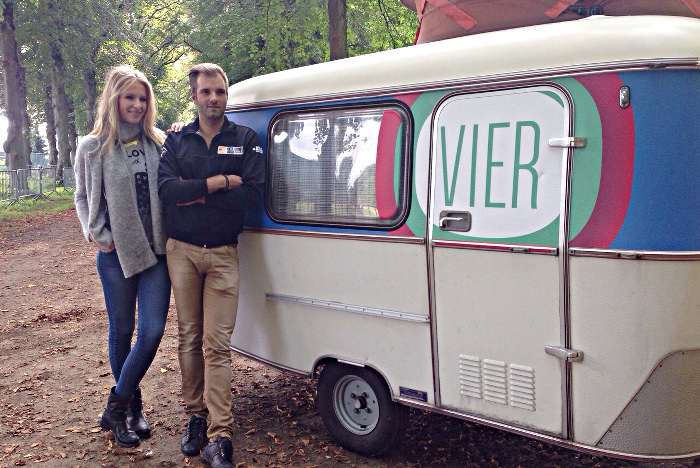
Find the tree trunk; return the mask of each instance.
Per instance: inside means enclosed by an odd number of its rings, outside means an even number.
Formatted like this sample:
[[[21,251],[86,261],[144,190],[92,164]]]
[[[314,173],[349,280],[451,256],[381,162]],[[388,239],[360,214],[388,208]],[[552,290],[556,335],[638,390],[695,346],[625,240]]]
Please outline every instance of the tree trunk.
[[[72,167],[71,162],[71,146],[69,141],[70,137],[69,120],[69,109],[63,79],[65,75],[62,55],[56,44],[51,45],[52,53],[52,71],[51,75],[52,91],[52,98],[56,122],[57,138],[58,158],[57,173],[62,174],[63,167]]]
[[[49,164],[56,166],[58,161],[58,156],[56,144],[56,124],[53,107],[52,98],[51,85],[45,86],[44,111],[47,125],[46,129],[46,133],[49,151]]]
[[[96,107],[97,85],[97,79],[94,67],[89,67],[85,74],[85,96],[86,122],[87,132],[90,132],[94,127]]]
[[[328,0],[329,36],[330,60],[342,59],[348,57],[347,36],[346,0]]]
[[[0,46],[2,50],[2,67],[3,71],[5,107],[8,121],[8,136],[3,148],[7,154],[6,164],[10,170],[23,169],[30,163],[31,146],[29,136],[29,118],[27,112],[27,105],[24,69],[21,65],[17,53],[17,45],[15,37],[14,16],[14,2],[10,0],[2,0],[3,19],[0,25]]]
[[[78,137],[76,129],[74,115],[75,117],[75,109],[73,101],[71,97],[67,95],[66,97],[68,106],[69,113],[68,128],[68,139],[70,158],[70,166],[73,167],[76,153],[77,149],[77,145]]]

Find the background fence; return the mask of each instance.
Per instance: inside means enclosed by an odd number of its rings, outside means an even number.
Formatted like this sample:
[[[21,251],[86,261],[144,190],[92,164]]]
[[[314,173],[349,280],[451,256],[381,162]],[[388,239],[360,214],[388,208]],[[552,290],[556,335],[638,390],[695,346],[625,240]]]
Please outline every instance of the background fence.
[[[0,206],[7,207],[23,199],[30,198],[34,199],[44,197],[56,192],[57,183],[62,183],[66,190],[71,191],[75,188],[74,172],[72,168],[63,168],[64,175],[62,181],[57,181],[56,176],[56,166],[40,167],[29,166],[25,169],[14,170],[12,171],[4,170],[0,171]]]

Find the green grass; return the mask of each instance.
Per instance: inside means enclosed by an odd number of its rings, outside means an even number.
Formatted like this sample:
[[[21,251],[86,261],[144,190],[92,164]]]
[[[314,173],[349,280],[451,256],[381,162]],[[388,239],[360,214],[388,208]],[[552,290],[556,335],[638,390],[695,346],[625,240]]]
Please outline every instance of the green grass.
[[[71,208],[74,204],[73,199],[73,193],[64,189],[59,187],[56,192],[52,193],[45,198],[36,199],[26,198],[21,199],[9,206],[5,207],[0,206],[0,226],[8,224],[12,224],[12,221],[20,221],[28,218],[42,216],[61,211]]]

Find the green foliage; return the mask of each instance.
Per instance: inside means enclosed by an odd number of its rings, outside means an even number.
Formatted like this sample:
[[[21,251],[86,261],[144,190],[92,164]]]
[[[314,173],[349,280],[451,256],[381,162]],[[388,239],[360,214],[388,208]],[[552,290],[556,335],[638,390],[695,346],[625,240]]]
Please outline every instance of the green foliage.
[[[231,81],[236,82],[253,76],[327,61],[329,57],[327,0],[231,0],[215,2],[195,1],[182,2],[189,6],[192,18],[196,18],[188,39],[197,61],[211,61],[221,64],[227,72]],[[415,14],[401,5],[398,0],[348,0],[347,7],[349,52],[351,56],[399,47],[412,44],[417,24]]]
[[[416,14],[402,5],[398,0],[393,1],[389,0],[348,0],[348,44],[351,56],[391,49],[398,48],[413,44],[415,33],[418,23]]]
[[[88,133],[88,115],[95,110],[86,108],[99,94],[107,71],[114,65],[128,63],[140,69],[149,77],[158,98],[159,110],[158,126],[165,129],[174,121],[189,121],[194,116],[186,76],[190,64],[205,61],[219,63],[227,72],[232,83],[257,75],[323,62],[329,60],[327,0],[25,0],[16,3],[16,35],[25,69],[29,111],[34,127],[44,120],[44,90],[49,83],[52,45],[62,54],[66,67],[64,85],[74,107],[73,117],[79,134]],[[347,0],[348,46],[350,56],[405,46],[412,43],[417,24],[416,14],[402,6],[398,0]],[[96,79],[96,87],[85,86],[91,76]]]

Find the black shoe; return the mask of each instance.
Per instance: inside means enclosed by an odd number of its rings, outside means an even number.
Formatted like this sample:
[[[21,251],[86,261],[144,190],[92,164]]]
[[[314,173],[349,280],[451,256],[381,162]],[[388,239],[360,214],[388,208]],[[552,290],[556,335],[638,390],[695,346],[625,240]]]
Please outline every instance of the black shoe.
[[[140,442],[139,438],[133,430],[128,426],[126,419],[126,414],[128,406],[132,398],[126,398],[120,397],[114,392],[116,387],[112,387],[108,398],[108,402],[100,420],[100,426],[105,430],[112,431],[114,435],[117,445],[128,448],[138,446]]]
[[[127,423],[140,439],[148,439],[151,435],[151,429],[145,418],[142,405],[142,397],[140,388],[137,388],[132,398],[127,411]]]
[[[207,424],[207,420],[193,415],[189,421],[181,442],[181,452],[187,456],[194,456],[199,455],[201,450],[207,445],[208,441],[206,434]]]
[[[202,454],[202,459],[209,463],[212,468],[234,468],[233,461],[233,451],[231,439],[227,437],[219,437],[216,441],[209,443],[204,450]]]

